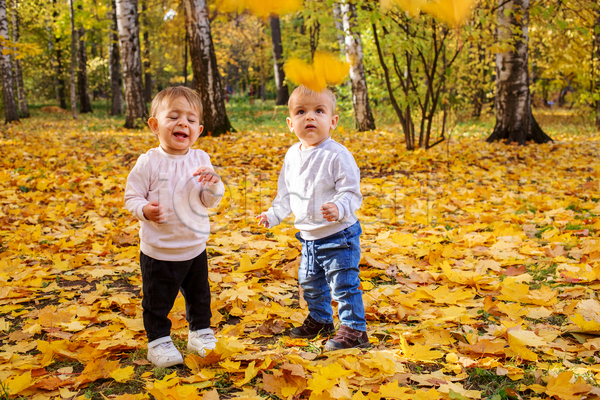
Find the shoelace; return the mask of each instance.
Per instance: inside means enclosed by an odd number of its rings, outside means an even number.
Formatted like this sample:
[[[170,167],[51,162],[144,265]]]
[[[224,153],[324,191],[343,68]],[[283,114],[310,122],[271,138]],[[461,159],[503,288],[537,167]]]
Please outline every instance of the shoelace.
[[[199,336],[205,341],[217,342],[217,339],[213,336],[210,334],[204,334]]]

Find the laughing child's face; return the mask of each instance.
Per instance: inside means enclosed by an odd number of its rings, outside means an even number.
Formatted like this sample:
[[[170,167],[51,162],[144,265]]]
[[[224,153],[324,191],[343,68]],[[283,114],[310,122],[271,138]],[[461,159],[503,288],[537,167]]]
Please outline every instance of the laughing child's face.
[[[185,97],[181,96],[168,101],[164,98],[155,116],[150,118],[148,123],[153,132],[157,135],[162,149],[168,154],[177,155],[183,155],[187,153],[190,148],[201,134],[203,127],[200,123],[200,116],[198,110],[190,104]]]

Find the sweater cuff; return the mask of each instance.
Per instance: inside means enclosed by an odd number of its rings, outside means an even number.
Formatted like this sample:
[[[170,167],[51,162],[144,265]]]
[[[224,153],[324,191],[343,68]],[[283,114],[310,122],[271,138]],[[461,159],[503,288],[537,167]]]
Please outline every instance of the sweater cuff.
[[[279,225],[281,221],[277,218],[274,212],[271,212],[270,210],[264,213],[266,214],[268,220],[269,226],[269,228],[273,228],[275,226]]]
[[[136,217],[141,221],[149,221],[145,216],[143,212],[143,208],[149,203],[145,203],[138,206],[138,208],[136,211]]]
[[[344,207],[343,206],[340,202],[333,202],[333,203],[338,209],[338,218],[337,222],[343,223],[344,222],[348,219],[349,215],[347,215],[347,214]]]

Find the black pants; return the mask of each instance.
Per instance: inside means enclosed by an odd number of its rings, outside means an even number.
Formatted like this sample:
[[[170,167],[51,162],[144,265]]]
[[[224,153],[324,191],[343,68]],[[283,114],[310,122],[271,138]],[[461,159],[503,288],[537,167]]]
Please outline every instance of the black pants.
[[[208,267],[206,250],[192,260],[184,261],[163,261],[154,259],[140,252],[140,262],[143,286],[143,297],[142,301],[144,326],[147,334],[148,342],[170,335],[171,323],[168,316],[180,289],[185,299],[186,307],[186,318],[192,331],[210,327],[211,313],[210,306],[211,302],[210,287],[208,280]]]

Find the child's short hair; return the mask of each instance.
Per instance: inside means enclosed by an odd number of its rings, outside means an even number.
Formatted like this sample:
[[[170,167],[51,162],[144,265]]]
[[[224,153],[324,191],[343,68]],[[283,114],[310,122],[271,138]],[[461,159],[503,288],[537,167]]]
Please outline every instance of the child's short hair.
[[[180,97],[185,97],[192,107],[196,108],[198,111],[200,120],[202,120],[203,114],[202,102],[198,93],[194,90],[184,86],[176,86],[174,87],[169,87],[164,89],[157,94],[152,101],[151,106],[151,111],[150,116],[155,118],[163,101],[167,101],[167,105],[174,100]]]
[[[288,104],[288,108],[291,108],[292,100],[296,97],[300,95],[314,96],[319,94],[324,93],[330,98],[332,107],[332,113],[335,114],[336,104],[336,97],[334,93],[330,90],[326,88],[319,92],[316,92],[310,89],[303,85],[299,85],[301,86],[296,87],[293,91],[289,97]]]

